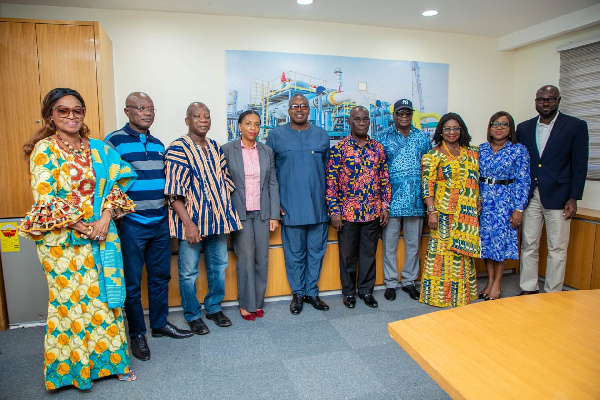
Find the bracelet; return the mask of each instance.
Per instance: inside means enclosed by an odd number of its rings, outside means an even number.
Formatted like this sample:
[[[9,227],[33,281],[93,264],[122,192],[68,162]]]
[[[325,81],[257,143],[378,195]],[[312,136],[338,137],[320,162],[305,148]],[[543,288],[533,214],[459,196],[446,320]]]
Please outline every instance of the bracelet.
[[[426,212],[427,210],[427,213],[435,212],[436,210],[435,206],[429,206],[431,207],[427,207]]]
[[[513,210],[521,213],[523,213],[523,210],[517,209]]]

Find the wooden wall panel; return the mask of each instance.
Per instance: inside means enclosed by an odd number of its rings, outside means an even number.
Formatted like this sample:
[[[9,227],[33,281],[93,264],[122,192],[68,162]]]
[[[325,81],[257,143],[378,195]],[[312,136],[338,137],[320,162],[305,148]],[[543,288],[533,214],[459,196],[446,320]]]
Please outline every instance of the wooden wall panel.
[[[594,248],[594,255],[593,264],[592,268],[591,289],[600,289],[600,225],[596,225],[596,230]]]
[[[596,230],[599,225],[584,221],[573,221],[567,270],[566,283],[575,287],[587,284],[593,288],[600,288],[600,266],[600,248],[600,235],[596,234]],[[282,247],[276,243],[281,243],[280,230],[271,233],[270,240],[273,244],[269,251],[269,267],[266,297],[290,295],[291,291],[287,278]],[[320,291],[341,290],[341,285],[339,274],[339,262],[338,245],[334,242],[329,242],[325,256],[319,284]],[[230,263],[226,273],[226,292],[225,301],[237,300],[237,280],[235,267],[236,257],[233,252],[229,250],[229,259]],[[171,273],[172,277],[169,292],[169,306],[180,306],[180,302],[177,265],[177,256],[173,255],[171,265]],[[383,246],[380,240],[376,257],[376,285],[384,285],[383,274]],[[197,284],[199,297],[202,301],[207,291],[204,261],[201,258],[199,278]],[[420,272],[424,265],[429,237],[424,235],[421,239],[419,254],[420,258]],[[397,262],[401,272],[404,262],[404,241],[401,237],[398,242],[397,255]],[[547,255],[544,232],[540,249],[540,271],[545,271],[545,262]],[[508,260],[506,269],[518,269],[518,260]],[[144,307],[147,307],[145,282],[142,295]],[[329,240],[337,240],[335,231],[330,229]],[[482,260],[476,260],[479,265],[478,272],[485,271]],[[594,264],[595,274],[592,274],[592,259]],[[575,271],[582,266],[582,271]]]
[[[42,126],[40,122],[41,118],[40,114],[41,104],[38,74],[38,59],[35,51],[36,41],[34,25],[25,23],[0,22],[0,87],[2,91],[0,98],[0,188],[5,195],[0,202],[0,218],[23,217],[33,203],[33,199],[30,186],[29,168],[21,149],[23,144]]]
[[[291,289],[288,283],[285,267],[283,252],[283,247],[269,248],[269,265],[267,287],[265,296],[274,296],[287,295],[291,294]]]
[[[110,39],[98,22],[93,22],[96,53],[96,67],[98,87],[98,99],[99,115],[103,117],[99,121],[100,124],[99,129],[100,138],[103,138],[113,131],[117,129],[116,124],[115,90],[114,79],[113,56],[112,43]],[[121,103],[124,108],[124,98]]]
[[[36,32],[40,70],[40,86],[42,97],[50,90],[57,87],[67,87],[77,90],[82,96],[86,104],[86,113],[85,122],[90,129],[92,137],[101,139],[98,94],[96,75],[96,66],[94,32],[94,26],[36,24]]]
[[[594,242],[596,234],[596,224],[590,222],[578,220],[571,221],[571,228],[567,258],[567,265],[565,273],[565,284],[578,289],[590,289],[592,277],[592,264],[594,257]],[[538,272],[540,276],[545,276],[547,263],[548,254],[547,237],[544,225],[540,241],[539,256],[539,265]]]
[[[587,222],[576,220],[571,221],[571,229],[568,249],[567,254],[567,266],[565,272],[564,284],[579,289],[591,289],[592,267],[594,256],[596,229],[598,225]]]

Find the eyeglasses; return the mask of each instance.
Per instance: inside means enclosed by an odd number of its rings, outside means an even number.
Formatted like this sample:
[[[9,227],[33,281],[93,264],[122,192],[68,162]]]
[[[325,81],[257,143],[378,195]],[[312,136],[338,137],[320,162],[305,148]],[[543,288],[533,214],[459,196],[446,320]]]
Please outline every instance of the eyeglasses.
[[[449,128],[451,127],[445,127],[447,128],[443,128],[443,132],[448,133],[454,132],[455,133],[459,133],[461,131],[461,127],[455,127]]]
[[[509,127],[509,123],[507,122],[501,122],[493,121],[495,122],[491,122],[490,125],[495,128],[502,127],[500,128],[505,129]]]
[[[141,107],[131,106],[127,105],[126,108],[129,108],[134,109],[141,113],[145,112],[147,110],[151,113],[156,113],[157,109],[153,107]]]
[[[51,109],[55,111],[60,118],[65,118],[69,117],[71,113],[72,113],[75,118],[81,118],[85,116],[85,108],[83,107],[77,107],[71,108],[64,106],[55,106]]]
[[[546,102],[549,104],[554,104],[559,99],[556,97],[550,97],[546,98],[538,97],[540,98],[536,98],[535,101],[538,104],[543,104]]]
[[[413,111],[411,110],[398,110],[400,111],[396,111],[393,113],[397,116],[411,116],[413,115]]]
[[[304,110],[305,110],[309,108],[310,107],[306,104],[293,104],[289,106],[289,109],[294,110],[299,110],[297,109]]]

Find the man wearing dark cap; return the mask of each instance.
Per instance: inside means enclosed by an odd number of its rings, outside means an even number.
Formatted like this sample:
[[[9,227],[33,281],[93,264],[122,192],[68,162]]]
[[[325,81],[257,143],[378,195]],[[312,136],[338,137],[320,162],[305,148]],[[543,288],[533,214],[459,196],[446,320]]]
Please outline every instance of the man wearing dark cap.
[[[390,218],[388,224],[384,227],[382,236],[384,257],[384,279],[386,286],[384,297],[391,301],[395,300],[398,283],[398,275],[396,251],[401,230],[403,234],[405,245],[405,261],[402,272],[402,290],[415,300],[419,300],[419,293],[415,286],[419,268],[419,258],[418,254],[425,210],[420,190],[421,170],[421,157],[431,149],[431,142],[428,134],[412,126],[413,109],[411,100],[401,99],[395,103],[393,111],[394,125],[374,135],[374,139],[378,141],[384,146],[392,189],[392,200],[390,204]]]

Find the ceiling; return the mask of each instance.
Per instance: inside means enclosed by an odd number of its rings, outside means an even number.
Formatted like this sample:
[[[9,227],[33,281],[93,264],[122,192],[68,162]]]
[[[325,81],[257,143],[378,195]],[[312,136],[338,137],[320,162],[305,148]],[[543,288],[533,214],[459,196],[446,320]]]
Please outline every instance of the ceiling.
[[[9,0],[4,3],[106,9],[135,10],[208,14],[333,22],[384,27],[445,32],[493,37],[497,38],[567,14],[599,4],[600,0],[408,0],[315,0],[311,6],[298,6],[295,0],[176,0],[172,1],[158,0]],[[422,17],[421,12],[430,9],[439,10],[437,17]]]

